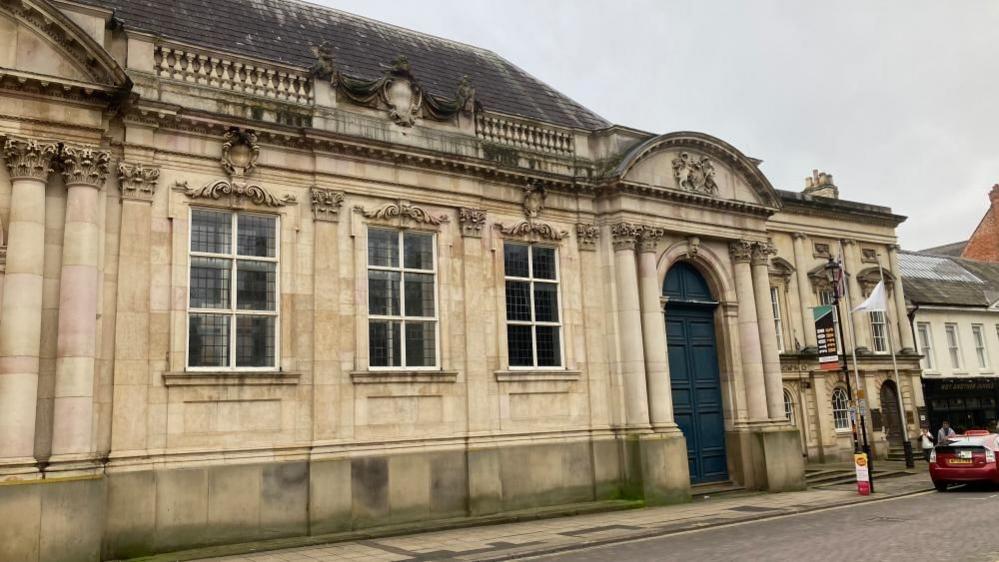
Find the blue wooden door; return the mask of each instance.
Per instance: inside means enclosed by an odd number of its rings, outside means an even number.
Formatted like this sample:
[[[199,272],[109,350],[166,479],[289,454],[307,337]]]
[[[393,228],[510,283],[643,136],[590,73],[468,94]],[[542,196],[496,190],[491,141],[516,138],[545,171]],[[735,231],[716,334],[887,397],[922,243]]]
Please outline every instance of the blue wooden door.
[[[714,323],[714,303],[708,286],[697,270],[684,262],[670,269],[663,291],[669,298],[666,309],[666,325],[671,383],[675,420],[686,438],[691,482],[695,484],[728,479],[723,412]]]

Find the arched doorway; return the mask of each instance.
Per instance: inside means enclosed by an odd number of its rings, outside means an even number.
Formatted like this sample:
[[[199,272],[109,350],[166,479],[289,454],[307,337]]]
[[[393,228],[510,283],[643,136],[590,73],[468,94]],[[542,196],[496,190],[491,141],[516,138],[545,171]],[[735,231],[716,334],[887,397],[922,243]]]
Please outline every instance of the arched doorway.
[[[886,430],[886,435],[890,449],[901,449],[903,446],[903,435],[900,417],[897,389],[894,382],[890,380],[886,380],[882,385],[880,391],[880,398],[882,414],[882,422]]]
[[[717,304],[704,277],[690,263],[680,262],[672,267],[667,273],[663,289],[667,302],[665,316],[671,384],[675,420],[686,439],[691,482],[695,484],[728,479],[725,445],[724,418],[714,321],[714,310]]]

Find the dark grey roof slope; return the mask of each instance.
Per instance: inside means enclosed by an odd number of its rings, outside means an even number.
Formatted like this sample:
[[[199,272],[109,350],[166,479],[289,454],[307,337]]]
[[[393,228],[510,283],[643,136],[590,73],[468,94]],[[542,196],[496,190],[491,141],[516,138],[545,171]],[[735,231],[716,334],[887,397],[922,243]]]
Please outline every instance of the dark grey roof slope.
[[[77,0],[83,3],[113,9],[126,30],[133,29],[198,46],[301,67],[311,67],[315,60],[311,48],[327,40],[332,45],[337,67],[346,74],[360,78],[374,79],[383,75],[383,67],[400,55],[407,55],[414,74],[424,88],[434,94],[452,98],[462,76],[467,74],[484,109],[566,126],[593,130],[609,126],[606,120],[490,51],[405,29],[324,7],[293,0]]]
[[[960,257],[968,243],[965,239],[964,241],[956,242],[939,246],[924,249],[919,251],[920,253],[944,256]]]
[[[999,299],[999,264],[922,253],[902,252],[899,256],[899,263],[904,285],[906,300],[915,305],[938,305],[968,307],[989,307]]]

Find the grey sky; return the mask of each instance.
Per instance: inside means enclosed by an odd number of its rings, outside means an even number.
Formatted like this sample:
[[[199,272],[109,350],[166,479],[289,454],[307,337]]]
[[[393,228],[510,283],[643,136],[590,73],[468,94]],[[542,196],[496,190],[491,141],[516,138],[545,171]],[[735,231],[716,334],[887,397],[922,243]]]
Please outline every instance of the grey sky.
[[[999,178],[999,2],[988,0],[775,1],[667,0],[420,0],[318,0],[339,9],[493,50],[611,121],[656,133],[691,129],[716,135],[764,162],[763,169],[777,188],[800,190],[813,167],[834,174],[842,198],[887,205],[910,218],[899,230],[902,245],[911,250],[965,239],[988,207],[987,191]]]

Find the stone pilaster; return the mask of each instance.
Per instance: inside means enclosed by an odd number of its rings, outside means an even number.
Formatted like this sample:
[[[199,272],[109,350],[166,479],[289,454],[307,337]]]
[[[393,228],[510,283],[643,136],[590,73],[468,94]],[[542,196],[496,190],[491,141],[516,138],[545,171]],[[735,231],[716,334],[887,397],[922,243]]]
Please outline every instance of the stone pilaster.
[[[807,237],[802,233],[793,233],[793,247],[796,282],[799,304],[795,312],[801,319],[805,347],[813,350],[817,348],[817,342],[813,317],[810,310],[817,304],[813,298],[813,294],[808,276],[808,250],[806,244]]]
[[[152,222],[151,211],[160,173],[158,168],[137,164],[119,163],[118,170],[122,201],[119,242],[118,283],[116,288],[115,351],[112,420],[112,451],[120,453],[147,449],[147,409],[149,389],[151,267]]]
[[[767,400],[768,415],[772,419],[784,419],[783,392],[780,359],[771,301],[768,259],[776,253],[772,243],[755,243],[752,249],[751,266],[757,317],[760,331],[760,342]]]
[[[849,287],[850,297],[847,312],[853,320],[854,330],[854,344],[858,351],[862,348],[872,350],[872,344],[870,330],[870,314],[865,312],[855,313],[851,311],[866,299],[859,282],[858,275],[862,268],[862,263],[859,255],[860,251],[856,241],[850,240],[843,240],[844,258],[844,264],[849,275]]]
[[[52,464],[65,460],[82,460],[96,450],[93,437],[94,377],[96,349],[96,325],[99,282],[100,222],[99,191],[103,188],[109,169],[110,153],[89,147],[65,146],[60,157],[67,195],[60,289],[55,391],[53,409]]]
[[[650,417],[653,428],[659,431],[676,429],[673,412],[665,326],[663,311],[661,303],[661,286],[659,282],[656,256],[659,241],[664,237],[665,231],[660,228],[644,227],[639,238],[638,268],[643,344]]]
[[[34,464],[33,455],[39,364],[45,228],[45,188],[52,161],[58,155],[58,144],[8,137],[3,140],[3,155],[12,181],[3,302],[0,312],[0,465],[11,467],[16,465],[29,466]]]
[[[646,381],[646,371],[642,335],[642,320],[635,252],[642,230],[640,226],[624,223],[612,225],[611,230],[615,261],[615,274],[617,298],[618,333],[620,353],[619,364],[625,392],[625,415],[626,427],[634,429],[647,429],[650,425],[648,395]]]
[[[767,397],[760,341],[760,333],[756,300],[753,287],[753,278],[751,264],[753,242],[747,241],[738,241],[730,244],[729,250],[733,265],[738,305],[739,346],[746,392],[748,413],[751,421],[763,421],[768,419]]]
[[[914,338],[911,325],[908,318],[903,287],[904,283],[898,261],[898,252],[900,248],[898,245],[890,245],[888,249],[889,267],[891,272],[895,279],[893,290],[893,295],[896,314],[896,320],[900,337],[899,346],[901,352],[915,352],[915,347]]]

